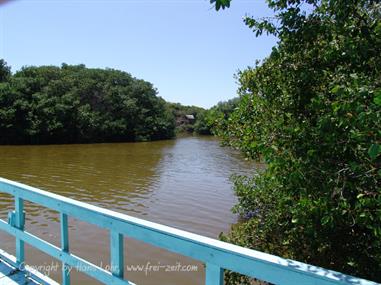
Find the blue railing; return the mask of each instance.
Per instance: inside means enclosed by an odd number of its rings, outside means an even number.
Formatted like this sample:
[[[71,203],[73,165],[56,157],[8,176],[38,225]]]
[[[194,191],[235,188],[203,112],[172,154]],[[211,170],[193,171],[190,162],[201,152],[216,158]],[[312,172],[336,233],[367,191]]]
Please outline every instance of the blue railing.
[[[206,285],[223,285],[223,270],[229,270],[275,284],[331,285],[338,284],[375,285],[376,283],[299,262],[278,257],[173,228],[143,220],[81,202],[12,181],[0,177],[0,191],[14,196],[15,202],[15,211],[10,212],[8,216],[8,222],[0,219],[0,229],[16,237],[16,264],[24,263],[24,242],[48,254],[62,262],[62,279],[64,285],[70,285],[70,268],[91,268],[84,273],[106,284],[134,284],[124,279],[123,238],[125,236],[201,261],[206,264]],[[106,270],[70,253],[68,230],[68,216],[96,225],[110,231],[110,249],[111,271]],[[24,230],[25,216],[23,206],[24,200],[31,201],[59,212],[61,225],[61,246],[58,247],[39,238]]]

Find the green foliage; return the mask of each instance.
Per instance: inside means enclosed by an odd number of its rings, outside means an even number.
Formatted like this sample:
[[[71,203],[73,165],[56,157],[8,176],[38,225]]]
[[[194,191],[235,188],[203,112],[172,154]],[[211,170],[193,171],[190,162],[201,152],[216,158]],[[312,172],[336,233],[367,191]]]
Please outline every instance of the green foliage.
[[[96,142],[135,141],[161,139],[173,137],[174,133],[174,119],[163,99],[156,96],[156,92],[151,83],[131,77],[128,73],[110,69],[88,69],[84,65],[72,66],[63,63],[62,68],[53,66],[31,67],[26,67],[9,78],[7,82],[0,83],[0,143],[5,144],[73,143]]]
[[[194,123],[182,126],[180,127],[186,128],[192,132],[203,135],[218,135],[223,132],[227,126],[226,121],[227,123],[228,118],[238,104],[239,98],[235,98],[225,102],[219,102],[218,104],[207,110],[197,107],[191,106],[181,106],[181,113],[193,114],[195,117]],[[175,113],[176,118],[179,116],[179,112]]]
[[[230,6],[231,0],[210,0],[210,3],[214,4],[217,11],[221,9],[219,8],[226,9],[224,8],[229,8]]]
[[[231,99],[227,101],[221,102],[209,109],[206,116],[206,123],[210,130],[210,132],[217,136],[226,134],[228,125],[230,119],[229,118],[238,105],[240,99],[238,98]]]
[[[246,23],[259,35],[266,32],[278,35],[279,41],[268,58],[254,68],[250,68],[239,73],[240,99],[238,106],[228,119],[223,121],[219,132],[228,144],[240,149],[250,157],[266,160],[267,169],[253,178],[237,177],[234,181],[239,203],[234,209],[244,217],[244,221],[233,227],[231,233],[223,238],[234,243],[381,282],[381,174],[380,170],[381,156],[381,108],[381,5],[377,1],[365,0],[306,1],[270,0],[269,5],[276,13],[275,21],[246,19]],[[240,275],[228,274],[229,284],[244,284]]]
[[[175,118],[176,122],[176,133],[193,133],[205,135],[210,135],[209,127],[205,124],[205,120],[206,110],[200,107],[194,106],[186,106],[179,103],[167,103],[168,107],[172,114]],[[190,120],[185,117],[188,115],[194,115],[194,120]]]
[[[11,75],[11,70],[9,66],[7,64],[3,59],[0,59],[0,82],[3,82],[8,80]]]
[[[194,125],[194,129],[195,133],[203,135],[210,135],[212,134],[211,130],[211,126],[209,122],[208,113],[209,115],[209,110],[205,111],[199,112],[196,118],[196,121]]]

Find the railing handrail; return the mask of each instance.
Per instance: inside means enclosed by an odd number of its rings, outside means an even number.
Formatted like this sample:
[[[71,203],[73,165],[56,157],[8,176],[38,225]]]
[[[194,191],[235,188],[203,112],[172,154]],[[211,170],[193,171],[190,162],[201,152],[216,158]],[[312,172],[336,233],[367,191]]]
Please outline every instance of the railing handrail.
[[[124,284],[132,284],[123,279],[123,236],[125,236],[157,246],[176,253],[196,259],[206,264],[206,284],[223,284],[223,270],[228,269],[255,278],[276,284],[344,284],[375,285],[376,283],[318,267],[249,249],[167,226],[151,222],[82,202],[6,179],[0,177],[0,191],[14,196],[16,201],[16,215],[21,219],[22,214],[17,213],[17,204],[21,204],[24,199],[57,211],[61,214],[61,249],[38,238],[25,231],[20,223],[11,225],[0,219],[0,230],[4,230],[19,239],[19,243],[24,241],[60,260],[65,264],[75,267],[87,265],[97,270],[89,275],[105,283]],[[67,215],[110,230],[111,236],[111,260],[118,269],[114,272],[108,272],[70,253],[68,244],[67,225]],[[70,284],[68,273],[64,272],[65,278],[64,285]],[[19,210],[23,211],[23,207],[19,205]],[[22,251],[19,258],[23,258]]]

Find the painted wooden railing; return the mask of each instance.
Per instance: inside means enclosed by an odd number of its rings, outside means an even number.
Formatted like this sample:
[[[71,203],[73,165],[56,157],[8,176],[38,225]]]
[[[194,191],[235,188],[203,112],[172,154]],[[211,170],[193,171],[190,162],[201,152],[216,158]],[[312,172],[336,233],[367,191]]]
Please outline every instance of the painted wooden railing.
[[[62,262],[62,279],[64,285],[70,285],[70,271],[67,267],[78,268],[92,268],[84,273],[106,284],[134,284],[124,279],[123,238],[125,236],[201,261],[206,265],[206,285],[223,285],[223,276],[224,270],[229,270],[275,284],[287,284],[291,285],[300,284],[329,285],[338,284],[375,285],[376,283],[295,261],[286,259],[241,247],[184,231],[129,216],[81,202],[12,181],[0,177],[0,191],[14,196],[15,202],[15,210],[8,214],[8,222],[0,219],[0,229],[16,237],[16,255],[17,263],[24,263],[24,242],[48,254]],[[106,270],[70,253],[68,230],[68,216],[93,224],[110,231],[110,249],[111,271]],[[24,200],[39,204],[59,212],[61,219],[61,247],[56,246],[41,239],[24,230],[25,216],[23,206]]]

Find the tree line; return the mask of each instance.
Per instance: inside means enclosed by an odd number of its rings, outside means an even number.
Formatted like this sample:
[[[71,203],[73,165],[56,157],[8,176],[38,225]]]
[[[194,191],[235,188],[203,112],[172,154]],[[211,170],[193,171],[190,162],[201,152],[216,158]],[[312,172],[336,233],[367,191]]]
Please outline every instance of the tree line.
[[[110,69],[99,69],[87,68],[83,65],[70,65],[64,64],[60,67],[53,66],[25,67],[12,75],[5,61],[0,60],[0,144],[35,144],[137,141],[172,138],[174,134],[174,118],[166,102],[161,98],[157,96],[157,92],[150,82],[134,78],[126,72]]]
[[[206,121],[205,117],[208,112],[204,108],[168,102],[157,96],[157,91],[151,83],[132,77],[129,73],[112,69],[87,68],[83,65],[42,66],[38,67],[34,66],[24,67],[13,75],[10,68],[4,60],[0,58],[0,144],[40,144],[144,141],[173,138],[179,133],[211,134],[211,120]],[[193,115],[195,119],[183,124],[177,123],[184,119],[186,115]]]

